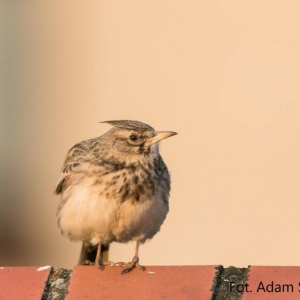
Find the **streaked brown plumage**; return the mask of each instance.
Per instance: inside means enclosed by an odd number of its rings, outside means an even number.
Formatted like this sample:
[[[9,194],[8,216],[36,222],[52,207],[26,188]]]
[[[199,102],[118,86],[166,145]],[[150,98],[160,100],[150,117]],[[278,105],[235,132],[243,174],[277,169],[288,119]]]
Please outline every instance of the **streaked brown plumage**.
[[[106,245],[112,242],[121,242],[136,241],[136,251],[132,262],[122,271],[123,275],[137,266],[143,269],[139,264],[138,251],[139,244],[153,237],[159,230],[169,210],[168,202],[170,187],[170,178],[168,170],[159,153],[158,142],[177,133],[172,132],[157,132],[149,125],[136,121],[121,120],[104,122],[114,126],[109,131],[99,137],[81,142],[72,147],[67,154],[62,170],[62,174],[56,188],[56,193],[61,195],[57,212],[58,224],[63,234],[71,240],[87,242],[93,245],[98,245],[97,257],[95,263],[98,268],[104,269],[104,265],[101,259],[101,245]]]

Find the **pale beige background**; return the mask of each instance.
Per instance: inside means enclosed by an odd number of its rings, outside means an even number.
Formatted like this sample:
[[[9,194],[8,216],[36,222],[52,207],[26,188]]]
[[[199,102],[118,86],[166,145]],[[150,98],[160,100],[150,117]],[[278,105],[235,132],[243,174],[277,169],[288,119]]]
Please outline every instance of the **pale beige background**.
[[[135,119],[143,121],[160,130],[173,130],[180,134],[161,143],[161,152],[171,172],[172,177],[171,210],[161,231],[154,239],[141,248],[140,257],[143,264],[159,265],[182,264],[217,264],[241,266],[256,265],[300,265],[300,220],[299,216],[300,142],[299,136],[300,124],[300,5],[300,1],[146,1],[70,1],[7,1],[1,0],[1,134],[0,265],[52,265],[58,267],[72,267],[77,262],[80,245],[69,241],[61,236],[56,224],[55,214],[58,199],[53,193],[64,157],[69,148],[79,141],[101,135],[110,127],[97,122],[112,119]],[[112,244],[110,259],[114,260],[131,260],[133,253],[133,244],[122,245]]]

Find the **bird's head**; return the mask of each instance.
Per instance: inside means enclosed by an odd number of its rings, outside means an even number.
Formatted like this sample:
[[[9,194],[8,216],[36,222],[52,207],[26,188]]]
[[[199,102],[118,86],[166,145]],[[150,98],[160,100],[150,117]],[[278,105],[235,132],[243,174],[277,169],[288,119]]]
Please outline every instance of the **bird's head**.
[[[114,126],[107,133],[106,137],[109,141],[112,146],[112,151],[117,152],[121,155],[132,156],[136,156],[147,155],[152,154],[158,152],[158,142],[162,140],[177,134],[176,132],[168,131],[156,131],[150,126],[144,123],[138,121],[122,120],[118,120],[116,121],[106,121],[101,123],[107,123]]]

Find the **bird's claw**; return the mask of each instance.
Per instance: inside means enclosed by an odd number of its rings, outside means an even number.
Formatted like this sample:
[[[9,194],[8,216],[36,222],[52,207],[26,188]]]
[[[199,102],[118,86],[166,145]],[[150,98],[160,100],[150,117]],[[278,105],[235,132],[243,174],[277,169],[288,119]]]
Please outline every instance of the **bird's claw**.
[[[106,269],[105,268],[105,266],[110,266],[114,264],[114,263],[110,261],[104,262],[101,261],[103,260],[97,260],[97,258],[95,262],[89,261],[91,260],[86,260],[82,262],[82,265],[88,265],[90,266],[95,265],[97,269],[98,268],[102,270]]]
[[[93,265],[96,263],[89,261],[91,260],[84,260],[82,263],[82,265]]]
[[[97,268],[102,270],[102,272],[105,268],[105,266],[126,266],[126,268],[122,270],[121,274],[123,275],[130,272],[131,271],[135,268],[137,268],[140,270],[145,271],[146,269],[146,267],[139,264],[139,259],[136,255],[132,260],[132,261],[128,263],[122,262],[117,262],[115,263],[111,261],[102,262],[101,258],[99,261],[97,258],[95,262],[92,262],[88,260],[83,261],[82,264],[83,265],[95,265]]]
[[[122,270],[121,274],[123,275],[130,272],[131,271],[136,267],[141,270],[144,271],[146,270],[146,267],[139,264],[139,258],[136,256],[134,256],[134,257],[130,263],[126,264],[127,266],[128,264],[128,267]]]
[[[110,261],[106,261],[102,263],[105,265],[103,266],[113,266],[116,264],[114,262]]]
[[[95,264],[97,268],[102,270],[102,272],[105,268],[104,263],[100,260],[98,261],[96,261]]]
[[[146,269],[146,267],[139,264],[138,264],[135,266],[139,268],[139,270],[145,271]]]
[[[113,263],[113,266],[118,266],[116,267],[121,266],[127,266],[131,263],[119,262],[115,262],[117,263]]]

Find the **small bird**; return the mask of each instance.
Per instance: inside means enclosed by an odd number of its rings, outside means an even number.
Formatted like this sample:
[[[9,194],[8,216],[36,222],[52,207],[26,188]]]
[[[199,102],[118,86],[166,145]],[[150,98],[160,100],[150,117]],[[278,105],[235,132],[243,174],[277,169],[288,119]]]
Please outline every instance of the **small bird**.
[[[57,211],[58,225],[63,235],[74,241],[82,241],[86,244],[97,245],[97,254],[94,264],[103,271],[106,264],[101,260],[101,246],[116,242],[125,243],[134,240],[136,244],[135,254],[132,260],[120,274],[125,274],[137,267],[142,270],[146,269],[139,264],[139,245],[154,236],[159,230],[169,210],[170,177],[167,167],[159,153],[158,142],[178,133],[170,131],[156,131],[150,126],[138,121],[124,120],[102,121],[113,126],[109,131],[99,137],[83,141],[73,146],[67,154],[62,169],[62,173],[55,190],[56,194],[61,195]],[[84,264],[92,264],[88,261]]]

